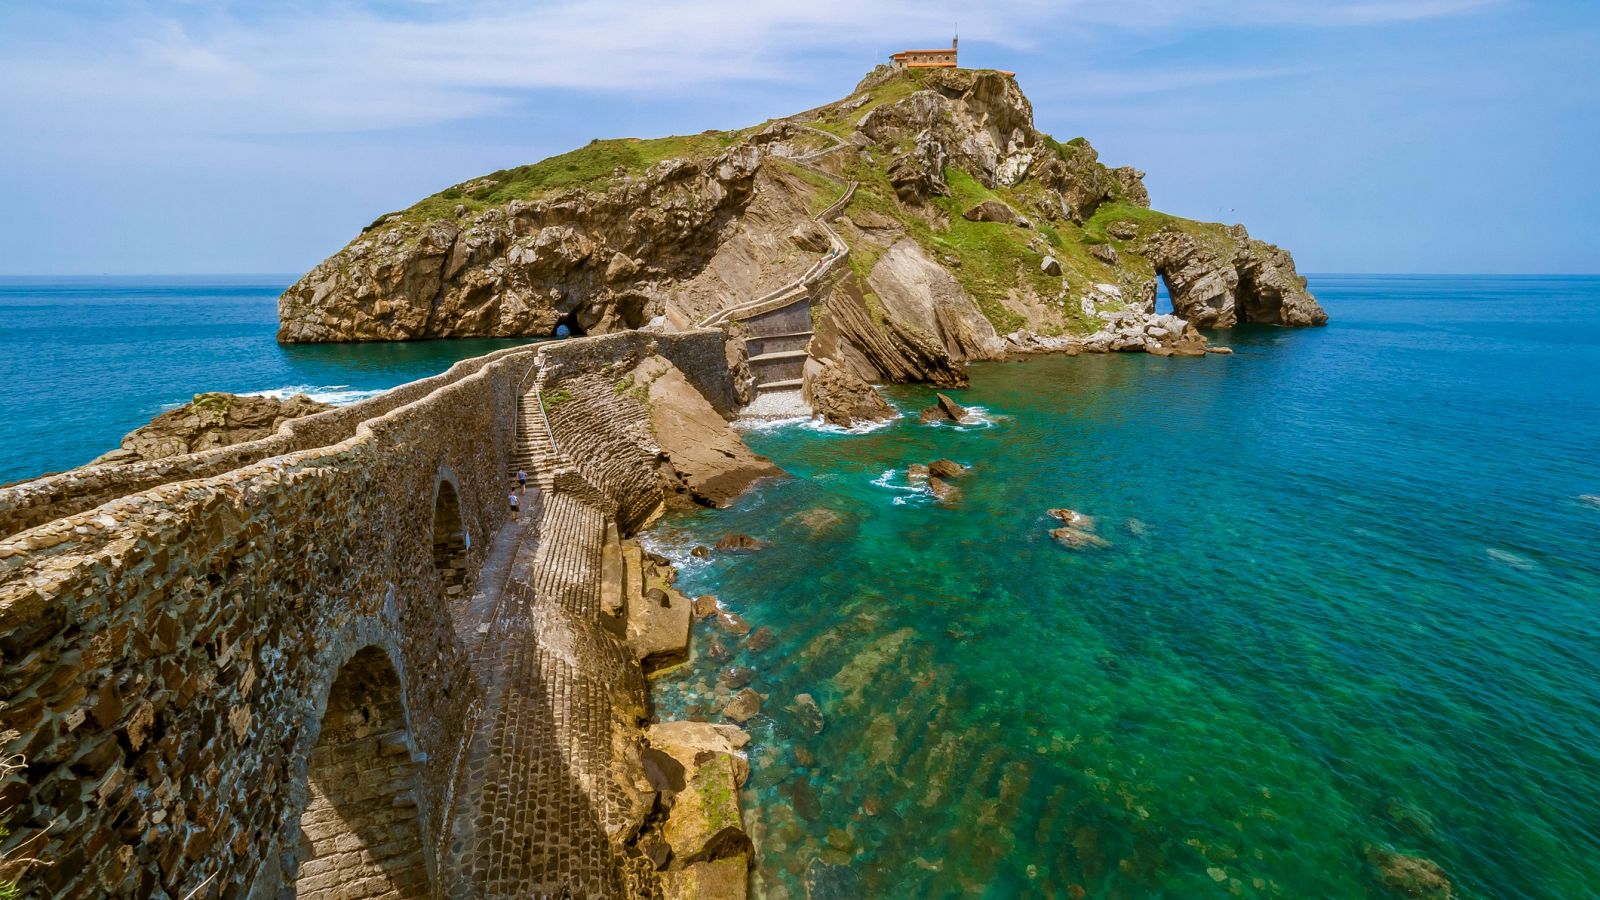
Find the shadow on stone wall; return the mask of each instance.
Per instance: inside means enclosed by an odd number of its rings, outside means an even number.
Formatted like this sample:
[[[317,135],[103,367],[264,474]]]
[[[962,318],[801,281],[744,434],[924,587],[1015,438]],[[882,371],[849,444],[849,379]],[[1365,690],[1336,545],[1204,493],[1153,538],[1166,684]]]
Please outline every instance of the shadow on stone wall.
[[[299,864],[294,890],[301,900],[392,898],[424,898],[431,894],[418,806],[420,768],[415,759],[398,675],[382,650],[370,645],[355,654],[341,670],[330,691],[317,742],[308,762],[307,784],[309,801],[301,817]]]

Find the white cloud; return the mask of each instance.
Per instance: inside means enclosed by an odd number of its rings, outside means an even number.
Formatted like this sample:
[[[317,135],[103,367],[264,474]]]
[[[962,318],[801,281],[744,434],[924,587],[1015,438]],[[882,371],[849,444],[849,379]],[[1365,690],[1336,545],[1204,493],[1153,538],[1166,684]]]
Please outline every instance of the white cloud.
[[[801,80],[795,61],[811,54],[873,58],[900,43],[939,40],[959,19],[969,39],[1018,48],[1030,47],[1052,29],[1161,31],[1205,24],[1356,25],[1469,12],[1496,0],[1124,0],[1120,3],[1030,0],[1005,4],[1003,15],[959,0],[712,0],[507,2],[480,0],[466,3],[287,5],[178,4],[90,16],[45,11],[1,29],[0,80],[9,85],[0,107],[24,123],[47,121],[69,133],[142,126],[179,134],[272,133],[382,129],[477,117],[501,108],[522,92],[544,89],[637,93],[688,90],[711,82]],[[1244,70],[1187,73],[1219,81],[1249,76]],[[1141,90],[1126,79],[1101,77],[1113,90]]]

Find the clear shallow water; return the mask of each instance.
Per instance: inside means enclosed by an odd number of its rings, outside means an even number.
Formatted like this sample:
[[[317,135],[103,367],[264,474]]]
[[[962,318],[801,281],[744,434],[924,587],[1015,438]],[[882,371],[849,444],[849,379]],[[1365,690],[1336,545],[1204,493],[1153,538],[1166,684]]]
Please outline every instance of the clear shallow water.
[[[669,519],[649,539],[680,562],[680,588],[711,594],[777,639],[766,651],[697,622],[695,659],[653,688],[662,716],[713,716],[731,692],[715,678],[729,664],[754,667],[765,713],[754,721],[750,801],[768,893],[804,897],[807,872],[825,896],[1149,896],[1380,897],[1364,870],[1363,847],[1386,846],[1437,860],[1465,897],[1590,897],[1600,890],[1600,512],[1577,497],[1600,492],[1600,337],[1592,324],[1600,278],[1314,278],[1334,323],[1323,330],[1242,329],[1220,336],[1237,354],[1196,360],[1100,355],[974,366],[972,389],[952,394],[987,411],[990,427],[920,427],[912,417],[865,436],[791,427],[750,435],[750,443],[796,476],[749,493],[736,508]],[[904,489],[906,465],[945,456],[973,465],[960,507],[948,510]],[[1095,516],[1110,548],[1070,552],[1050,540],[1045,509],[1059,505]],[[758,553],[692,560],[688,548],[742,531],[774,542]],[[788,707],[801,692],[820,702],[827,727],[814,737]],[[904,387],[892,395],[908,413],[932,401],[930,390]],[[838,515],[834,526],[800,514],[819,508]],[[707,658],[713,639],[729,648],[731,660]]]
[[[116,447],[122,436],[164,410],[205,391],[301,391],[328,402],[351,402],[446,369],[456,361],[522,342],[517,340],[478,340],[359,344],[279,346],[276,342],[276,298],[294,279],[289,276],[0,278],[0,484],[72,467]]]

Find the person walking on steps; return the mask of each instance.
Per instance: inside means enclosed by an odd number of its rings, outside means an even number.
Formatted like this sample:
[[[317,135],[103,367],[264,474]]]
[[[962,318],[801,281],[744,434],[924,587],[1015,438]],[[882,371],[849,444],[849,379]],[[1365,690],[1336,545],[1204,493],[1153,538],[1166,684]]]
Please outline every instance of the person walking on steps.
[[[508,496],[511,517],[514,521],[518,518],[519,506],[519,496],[516,490],[512,490]]]
[[[527,482],[527,475],[525,470],[519,468],[516,477],[521,489],[525,494]]]

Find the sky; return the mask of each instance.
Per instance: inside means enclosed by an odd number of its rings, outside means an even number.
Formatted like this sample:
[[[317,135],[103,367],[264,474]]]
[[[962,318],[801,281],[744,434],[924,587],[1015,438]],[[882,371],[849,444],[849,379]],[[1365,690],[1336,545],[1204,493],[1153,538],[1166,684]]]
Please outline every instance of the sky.
[[[1288,247],[1304,272],[1600,273],[1600,1],[1520,0],[816,0],[802,1],[324,0],[65,0],[0,3],[0,274],[301,273],[337,250],[374,218],[464,179],[567,151],[597,137],[652,136],[745,126],[844,98],[871,67],[899,48],[944,45],[959,26],[962,64],[1013,70],[1034,105],[1037,126],[1061,139],[1086,136],[1108,164],[1142,168],[1155,208],[1199,219],[1246,223],[1252,234]]]

